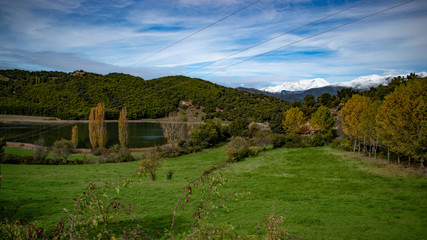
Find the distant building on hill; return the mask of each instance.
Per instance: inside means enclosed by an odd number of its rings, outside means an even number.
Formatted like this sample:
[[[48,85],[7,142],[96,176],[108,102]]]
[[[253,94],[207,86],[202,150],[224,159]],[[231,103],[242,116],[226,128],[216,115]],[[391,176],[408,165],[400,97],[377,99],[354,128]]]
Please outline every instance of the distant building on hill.
[[[72,73],[70,73],[70,75],[75,76],[83,76],[87,73],[85,71],[81,70],[76,70]]]

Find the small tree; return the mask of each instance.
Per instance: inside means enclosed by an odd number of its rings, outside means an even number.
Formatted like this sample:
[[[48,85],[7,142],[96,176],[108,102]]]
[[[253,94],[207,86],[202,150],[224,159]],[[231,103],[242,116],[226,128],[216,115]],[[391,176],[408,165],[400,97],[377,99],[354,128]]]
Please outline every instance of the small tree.
[[[288,110],[284,113],[285,117],[285,118],[282,122],[283,129],[284,129],[286,133],[297,133],[301,128],[304,122],[304,118],[303,113],[298,107],[295,107]]]
[[[127,111],[126,107],[123,107],[120,113],[119,121],[118,126],[118,130],[119,140],[122,147],[126,147],[128,143],[128,128],[127,115]]]
[[[321,131],[319,132],[324,132],[329,130],[330,129],[334,126],[335,122],[334,118],[331,115],[330,109],[324,106],[320,106],[315,113],[311,116],[310,123],[315,129]]]
[[[70,140],[62,139],[61,140],[55,141],[53,145],[53,151],[55,159],[57,159],[62,158],[65,163],[66,163],[68,158],[72,153],[74,148],[73,144]]]
[[[74,147],[74,149],[76,149],[78,144],[78,127],[76,124],[72,129],[72,134],[71,141]]]
[[[41,160],[46,158],[47,154],[44,147],[45,145],[45,140],[43,138],[39,138],[41,139],[36,140],[34,144],[35,146],[35,151],[33,155],[33,159],[36,160]]]
[[[156,173],[157,169],[161,167],[161,153],[156,150],[151,150],[144,154],[144,158],[139,162],[140,169],[138,171],[146,174],[150,174],[151,180],[154,181],[156,180]]]

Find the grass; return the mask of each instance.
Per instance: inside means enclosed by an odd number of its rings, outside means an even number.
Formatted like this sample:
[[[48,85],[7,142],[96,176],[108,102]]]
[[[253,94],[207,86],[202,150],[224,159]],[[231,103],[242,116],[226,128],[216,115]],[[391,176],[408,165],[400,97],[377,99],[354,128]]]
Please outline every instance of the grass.
[[[354,155],[325,147],[300,149],[276,149],[219,170],[228,180],[227,186],[221,189],[226,193],[238,190],[249,194],[238,200],[229,199],[226,204],[228,209],[220,208],[216,210],[216,217],[211,219],[213,223],[230,223],[238,229],[253,234],[259,233],[262,222],[271,211],[273,205],[276,214],[286,216],[286,228],[292,235],[308,239],[426,239],[427,215],[427,181],[425,175],[418,175],[405,170],[359,158]],[[118,164],[45,166],[23,165],[2,165],[3,184],[0,193],[1,218],[32,220],[37,226],[52,227],[65,213],[63,209],[72,209],[73,201],[88,183],[95,180],[106,181],[127,175],[137,168],[136,162]],[[145,218],[137,223],[149,230],[150,236],[157,237],[170,227],[173,209],[180,193],[180,189],[208,168],[222,164],[225,160],[224,147],[195,154],[163,160],[163,164],[158,173],[158,180],[152,183],[147,176],[141,182],[135,181],[127,189],[123,189],[115,197],[134,204],[140,216]],[[179,213],[176,223],[176,232],[188,229],[186,223],[192,220],[191,214],[200,196],[196,194],[190,198],[189,206]],[[166,180],[166,174],[171,169],[175,171],[172,180]],[[128,218],[122,218],[122,224],[131,224]]]

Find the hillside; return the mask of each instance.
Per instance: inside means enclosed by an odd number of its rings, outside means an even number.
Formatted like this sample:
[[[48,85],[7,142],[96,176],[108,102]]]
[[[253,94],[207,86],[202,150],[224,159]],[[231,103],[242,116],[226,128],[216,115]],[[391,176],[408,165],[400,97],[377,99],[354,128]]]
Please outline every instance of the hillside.
[[[287,109],[290,103],[276,98],[259,94],[247,93],[217,85],[207,81],[183,76],[174,76],[164,77],[147,81],[141,78],[125,74],[115,73],[104,75],[89,73],[74,75],[63,72],[34,72],[19,70],[0,70],[0,114],[13,114],[58,117],[62,119],[87,119],[91,108],[99,102],[104,102],[106,106],[106,119],[117,119],[121,108],[126,105],[129,119],[154,118],[161,118],[176,110],[183,101],[189,102],[196,107],[202,109],[206,114],[205,118],[211,118],[215,117],[225,120],[233,120],[237,117],[253,118],[259,121],[269,121],[270,117]]]

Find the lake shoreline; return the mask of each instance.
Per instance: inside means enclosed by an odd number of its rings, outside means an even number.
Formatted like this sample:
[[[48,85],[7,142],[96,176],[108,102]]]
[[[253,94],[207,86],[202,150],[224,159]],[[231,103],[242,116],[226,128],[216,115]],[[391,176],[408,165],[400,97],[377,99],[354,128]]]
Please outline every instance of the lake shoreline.
[[[87,123],[90,121],[88,120],[65,120],[54,117],[33,116],[21,115],[12,115],[0,114],[0,122],[5,123],[58,123],[62,124],[83,123]],[[148,119],[130,120],[126,120],[130,123],[171,123],[176,121],[170,121],[164,118],[160,118],[158,119]],[[118,124],[118,120],[105,120],[105,122],[117,122]],[[200,124],[204,122],[188,122],[191,123]]]
[[[87,123],[90,121],[88,120],[65,120],[54,117],[33,116],[21,115],[10,115],[0,114],[0,122],[7,123],[12,123],[17,122],[24,123],[28,122],[29,123],[62,123],[66,124],[73,123]],[[142,119],[138,120],[128,120],[128,122],[135,122],[139,123],[143,122],[152,123],[157,123],[164,122],[163,119]],[[105,120],[105,122],[118,122],[118,120]]]

